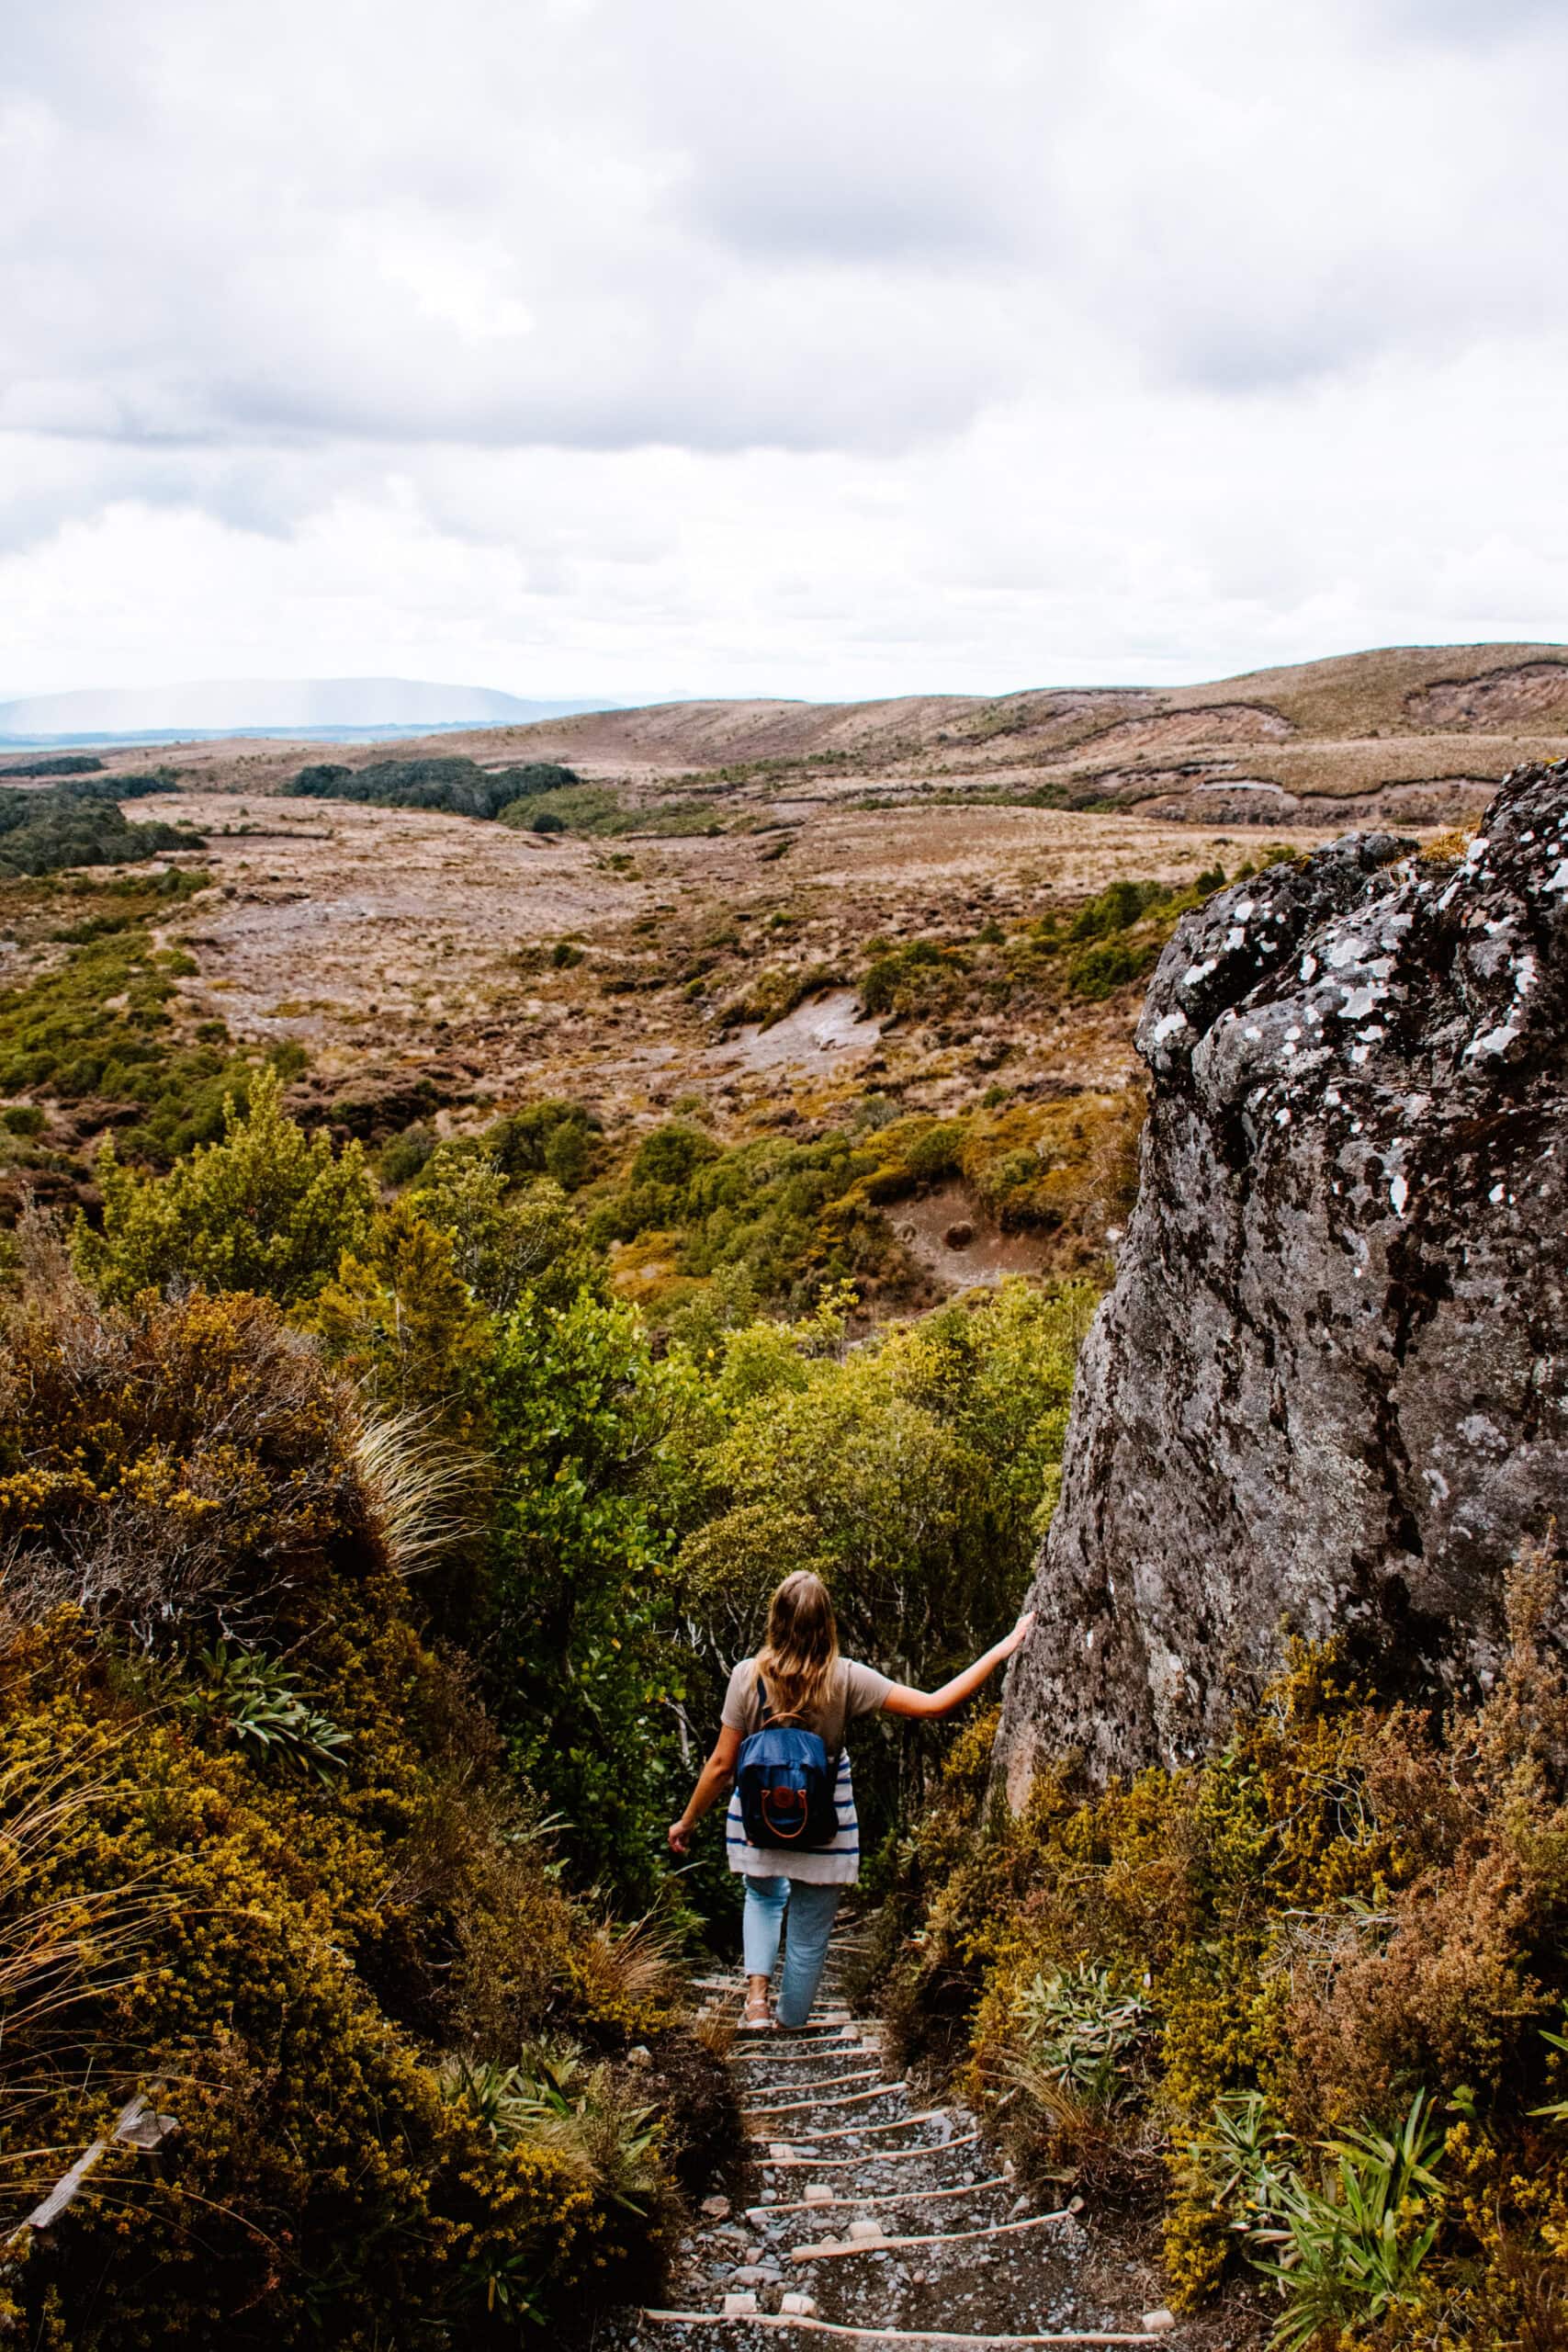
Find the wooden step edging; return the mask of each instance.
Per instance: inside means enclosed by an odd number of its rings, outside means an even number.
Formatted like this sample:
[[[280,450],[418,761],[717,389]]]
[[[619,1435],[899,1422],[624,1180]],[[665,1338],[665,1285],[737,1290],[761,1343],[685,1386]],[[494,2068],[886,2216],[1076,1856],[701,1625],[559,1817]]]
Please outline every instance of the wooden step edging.
[[[910,2330],[893,2327],[863,2326],[789,2314],[751,2312],[734,2313],[643,2308],[641,2317],[660,2324],[748,2326],[816,2333],[843,2340],[903,2345],[964,2346],[967,2352],[1025,2352],[1026,2347],[1062,2345],[1098,2346],[1146,2345],[1161,2339],[1156,2331],[1126,2332],[1076,2331],[1021,2335],[975,2335],[945,2330]]]
[[[847,2033],[807,2043],[785,2042],[775,2048],[767,2033],[738,2036],[740,2046],[732,2054],[738,2063],[804,2064],[838,2056],[857,2057],[880,2048],[880,2043],[871,2043]]]
[[[810,2132],[805,2135],[803,2143],[807,2146],[858,2135],[870,2136],[938,2120],[947,2113],[945,2109],[921,2111],[875,2123],[860,2123],[839,2127],[824,2132]]]
[[[812,2111],[822,2112],[871,2102],[907,2090],[907,2086],[901,2079],[879,2083],[874,2089],[858,2091],[842,2098],[808,2098],[775,2107],[760,2107],[743,2109],[747,2121],[761,2121],[783,2116]],[[851,2081],[874,2080],[880,2070],[871,2069],[861,2075],[840,2078]],[[804,2090],[807,2086],[778,2086]]]
[[[773,2089],[781,2089],[795,2093],[810,2093],[840,2089],[848,2085],[878,2079],[884,2071],[879,2065],[814,2081],[797,2081],[784,2080],[775,2084],[755,2084],[747,2086],[748,2090],[754,2093],[765,2093]],[[854,2052],[844,2054],[858,2057],[868,2053]]]
[[[921,2143],[912,2148],[882,2150],[852,2156],[822,2159],[792,2154],[785,2157],[770,2157],[764,2161],[763,2170],[795,2168],[822,2171],[849,2168],[869,2164],[883,2165],[974,2146],[979,2143],[981,2134],[977,2131],[965,2136],[937,2143]]]
[[[1066,2208],[1045,2214],[1031,2216],[1016,2221],[960,2232],[892,2236],[878,2234],[789,2249],[788,2258],[798,2264],[822,2259],[835,2259],[852,2255],[932,2246],[1012,2235],[1071,2218]]]
[[[781,2213],[829,2210],[846,2206],[857,2209],[949,2198],[959,2198],[1014,2186],[1004,2175],[972,2184],[956,2184],[910,2191],[893,2191],[873,2196],[833,2197],[827,2199],[808,2199],[755,2205],[746,2209],[748,2217],[761,2228]]]

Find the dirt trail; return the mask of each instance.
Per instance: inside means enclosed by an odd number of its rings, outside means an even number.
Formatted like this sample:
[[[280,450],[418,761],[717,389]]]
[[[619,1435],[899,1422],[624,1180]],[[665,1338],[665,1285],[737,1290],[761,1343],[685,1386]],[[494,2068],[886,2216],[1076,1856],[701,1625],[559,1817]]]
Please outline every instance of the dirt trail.
[[[1157,2275],[1099,2238],[1081,2218],[1081,2200],[1043,2201],[1021,2191],[964,2106],[923,2100],[889,2068],[878,2023],[853,2019],[840,1999],[844,1970],[854,1950],[852,1928],[836,1935],[816,2017],[801,2032],[736,2038],[731,2058],[758,2162],[757,2201],[739,2211],[715,2197],[683,2248],[671,2304],[630,2317],[616,2340],[625,2352],[718,2351],[816,2352],[836,2341],[980,2346],[1195,2341],[1164,2309]],[[711,2011],[736,2014],[738,1986],[715,1979],[704,1986]]]

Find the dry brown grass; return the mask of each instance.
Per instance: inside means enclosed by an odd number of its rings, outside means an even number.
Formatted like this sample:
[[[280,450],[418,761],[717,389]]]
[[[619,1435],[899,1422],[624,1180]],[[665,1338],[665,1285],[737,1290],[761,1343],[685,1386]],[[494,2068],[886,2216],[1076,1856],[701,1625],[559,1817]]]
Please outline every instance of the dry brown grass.
[[[369,1523],[389,1566],[405,1577],[422,1573],[474,1535],[483,1515],[475,1503],[482,1466],[458,1448],[431,1437],[427,1415],[410,1413],[361,1416],[353,1428],[349,1447]]]

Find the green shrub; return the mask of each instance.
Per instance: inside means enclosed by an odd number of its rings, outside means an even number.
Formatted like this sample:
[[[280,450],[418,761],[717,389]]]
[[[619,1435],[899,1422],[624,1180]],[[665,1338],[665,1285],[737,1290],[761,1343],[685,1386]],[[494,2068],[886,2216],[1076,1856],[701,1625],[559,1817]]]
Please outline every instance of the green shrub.
[[[485,1132],[484,1148],[510,1182],[546,1174],[568,1192],[578,1190],[594,1171],[604,1135],[599,1121],[581,1105],[550,1099],[505,1115]]]
[[[941,982],[968,969],[968,959],[959,949],[924,939],[913,941],[877,956],[868,967],[861,983],[861,1002],[867,1015],[908,1013],[941,1001],[945,993]]]
[[[697,1129],[677,1123],[671,1123],[654,1130],[639,1146],[632,1165],[631,1177],[634,1184],[685,1185],[697,1168],[720,1159],[722,1148],[710,1136]]]
[[[1155,966],[1165,942],[1160,937],[1134,941],[1111,937],[1087,947],[1071,960],[1067,971],[1067,984],[1075,995],[1091,1001],[1103,1001],[1119,989],[1139,979]]]
[[[377,1157],[377,1169],[383,1182],[393,1186],[408,1183],[423,1170],[437,1145],[438,1138],[434,1129],[422,1122],[415,1122],[384,1143]]]
[[[348,1736],[301,1695],[284,1663],[220,1640],[197,1654],[195,1663],[200,1680],[188,1703],[243,1752],[258,1759],[276,1757],[326,1781],[342,1767]]]
[[[1014,2010],[1027,2064],[1100,2108],[1115,2107],[1136,2095],[1136,2064],[1148,2043],[1152,2020],[1148,2004],[1138,1993],[1115,1984],[1109,1970],[1085,1961],[1073,1970],[1040,1973],[1015,1996]]]
[[[1428,2113],[1426,2094],[1418,2090],[1394,2133],[1354,2131],[1326,2142],[1320,2177],[1287,2170],[1272,2188],[1279,2199],[1277,2226],[1247,2233],[1250,2242],[1278,2247],[1277,2257],[1258,2265],[1274,2282],[1286,2305],[1271,2339],[1289,2352],[1417,2312],[1426,2301],[1423,2269],[1441,2228],[1443,2188],[1434,2166],[1440,2161],[1444,2135]]]
[[[1075,915],[1068,928],[1068,938],[1074,942],[1107,939],[1133,925],[1170,896],[1164,886],[1154,882],[1119,879],[1111,884]]]
[[[668,1585],[682,1423],[699,1408],[688,1370],[678,1362],[656,1362],[636,1312],[582,1293],[562,1306],[525,1289],[497,1329],[487,1397],[500,1493],[493,1569],[495,1704],[520,1769],[571,1825],[571,1867],[583,1883],[597,1880],[644,1904],[655,1897],[662,1827],[679,1808],[682,1768],[673,1708],[685,1685]]]
[[[513,1180],[485,1141],[446,1141],[431,1156],[410,1198],[418,1215],[452,1238],[455,1268],[477,1304],[491,1314],[508,1314],[526,1291],[552,1307],[564,1306],[584,1290],[597,1295],[604,1286],[603,1269],[589,1249],[574,1209],[559,1185],[550,1177]],[[557,1130],[546,1127],[547,1144],[540,1156],[547,1160]]]
[[[254,1078],[247,1107],[226,1101],[222,1137],[197,1148],[165,1176],[141,1175],[122,1163],[111,1141],[99,1153],[97,1178],[104,1208],[101,1233],[79,1219],[75,1241],[76,1261],[107,1295],[123,1299],[182,1278],[218,1290],[251,1291],[289,1305],[314,1295],[335,1271],[341,1256],[364,1241],[376,1204],[375,1187],[357,1141],[335,1156],[330,1137],[320,1129],[310,1137],[283,1113],[278,1076],[264,1069]]]

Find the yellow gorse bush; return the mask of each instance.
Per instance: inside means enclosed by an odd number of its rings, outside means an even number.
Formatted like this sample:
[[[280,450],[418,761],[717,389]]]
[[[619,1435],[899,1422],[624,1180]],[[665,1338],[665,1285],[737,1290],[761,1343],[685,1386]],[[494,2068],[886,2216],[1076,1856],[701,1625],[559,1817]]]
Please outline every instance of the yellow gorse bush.
[[[604,2074],[595,2075],[604,2172],[544,2135],[500,2148],[441,2086],[440,2058],[454,2046],[510,2058],[545,2032],[584,2035],[604,2053],[662,2030],[677,2008],[667,1954],[609,1933],[553,1876],[549,1849],[499,1768],[498,1743],[463,1682],[427,1648],[412,1612],[379,1456],[365,1468],[357,1396],[267,1301],[234,1295],[99,1306],[62,1278],[14,1316],[0,1385],[0,1807],[34,1811],[65,1774],[77,1797],[9,1870],[0,1816],[0,1951],[39,1916],[79,1953],[80,1991],[62,2010],[28,2014],[0,1980],[0,2050],[29,2091],[0,2100],[0,2187],[12,2231],[141,2085],[156,2080],[180,2131],[154,2154],[114,2147],[48,2244],[27,2245],[8,2291],[28,2339],[103,2347],[400,2344],[415,2324],[495,2343],[648,2252],[663,2223],[662,2192],[627,2200]],[[282,1661],[319,1722],[341,1736],[328,1772],[305,1774],[233,1744],[220,1706],[193,1707],[201,1646],[235,1629]],[[150,1890],[120,1965],[117,1958],[105,1890]]]

